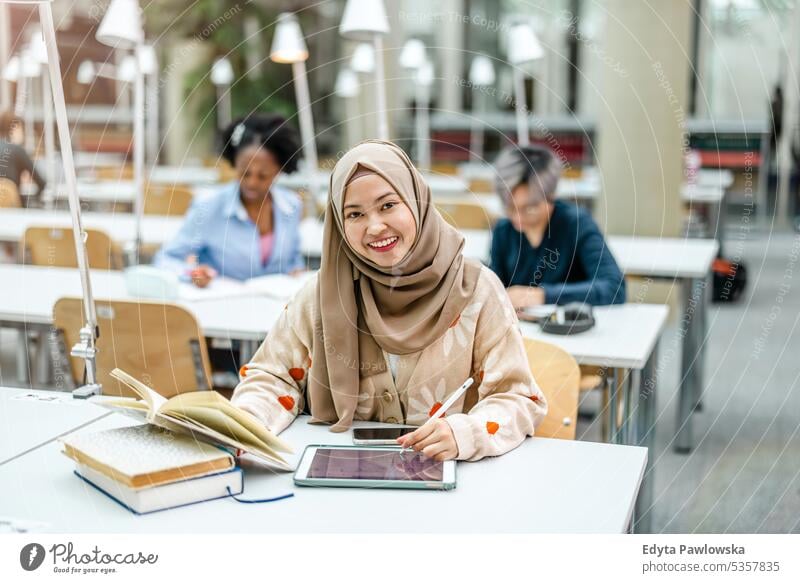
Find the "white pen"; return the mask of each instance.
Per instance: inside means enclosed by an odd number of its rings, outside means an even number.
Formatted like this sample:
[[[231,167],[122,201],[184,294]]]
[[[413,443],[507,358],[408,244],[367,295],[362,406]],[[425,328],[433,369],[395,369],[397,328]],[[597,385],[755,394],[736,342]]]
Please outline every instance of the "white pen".
[[[474,378],[470,377],[450,396],[440,408],[421,425],[417,429],[421,428],[430,423],[443,416],[448,409],[459,399],[474,382]],[[401,453],[414,448],[407,448],[403,447]]]

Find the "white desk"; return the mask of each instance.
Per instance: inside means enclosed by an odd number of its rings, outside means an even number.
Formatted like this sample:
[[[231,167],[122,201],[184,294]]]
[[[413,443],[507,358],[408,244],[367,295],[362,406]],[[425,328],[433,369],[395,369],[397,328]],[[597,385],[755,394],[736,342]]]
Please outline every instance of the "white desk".
[[[319,195],[327,196],[330,179],[330,172],[323,170],[315,172],[311,180],[301,169],[292,174],[280,174],[277,181],[279,184],[295,190],[307,188],[311,181],[315,186]],[[469,191],[468,182],[459,177],[445,174],[424,173],[424,178],[434,195],[454,195],[463,194]]]
[[[524,337],[543,341],[561,347],[582,364],[608,368],[610,388],[607,408],[609,412],[618,410],[619,393],[622,392],[623,420],[618,431],[614,423],[607,423],[609,431],[605,438],[610,443],[621,443],[647,447],[650,455],[636,506],[637,531],[649,532],[651,528],[654,474],[651,460],[655,457],[654,444],[656,417],[658,343],[668,316],[668,306],[645,304],[625,304],[594,308],[595,327],[583,333],[566,336],[542,333],[539,324],[521,322],[520,326]],[[626,383],[617,376],[617,368],[631,371]]]
[[[197,166],[185,165],[187,166],[156,166],[151,169],[149,177],[150,182],[161,184],[184,184],[189,185],[218,183],[220,178],[220,173],[218,169],[213,167]]]
[[[69,211],[63,210],[15,209],[3,209],[0,213],[0,241],[18,243],[23,237],[25,230],[30,226],[72,227]],[[82,224],[85,229],[90,228],[104,230],[116,243],[123,244],[135,240],[135,217],[128,213],[106,213],[84,212],[82,216]],[[149,215],[142,219],[142,240],[144,245],[160,246],[174,237],[182,224],[182,217],[155,216]]]
[[[17,265],[0,265],[0,281],[13,281],[14,285],[0,286],[0,326],[18,328],[26,332],[39,332],[39,346],[34,372],[39,383],[44,383],[50,374],[50,354],[46,349],[48,332],[53,320],[53,307],[59,298],[68,296],[81,297],[80,279],[76,269]],[[282,312],[286,302],[262,296],[243,295],[236,297],[214,297],[190,301],[180,299],[176,301],[194,315],[205,337],[241,340],[241,357],[248,360]],[[93,270],[91,276],[93,292],[96,299],[115,300],[137,300],[128,294],[122,272]],[[21,342],[18,346],[18,368],[21,373],[19,380],[23,383],[27,382],[27,345]]]
[[[456,489],[449,492],[295,487],[290,473],[274,473],[250,467],[245,469],[245,498],[261,498],[293,492],[294,498],[268,504],[250,505],[224,499],[137,517],[74,476],[74,463],[60,453],[60,443],[50,443],[5,465],[0,473],[0,515],[49,523],[53,532],[174,533],[335,533],[626,533],[647,456],[645,448],[582,442],[533,438],[503,456],[472,463],[458,463]],[[302,416],[282,435],[300,454],[306,444],[350,444],[350,433],[332,433],[324,427],[308,425]],[[81,430],[92,431],[132,424],[130,419],[114,414]],[[71,416],[77,410],[65,407],[64,416]]]
[[[71,430],[110,414],[108,410],[73,398],[71,393],[60,393],[52,391],[36,391],[24,389],[0,388],[0,464]]]
[[[706,182],[699,181],[695,184],[688,184],[683,186],[681,192],[683,201],[691,207],[704,207],[708,209],[708,225],[719,245],[719,253],[722,253],[725,230],[725,221],[727,213],[725,206],[725,198],[728,188],[721,185],[726,182],[724,177],[719,177],[715,179],[707,177]]]

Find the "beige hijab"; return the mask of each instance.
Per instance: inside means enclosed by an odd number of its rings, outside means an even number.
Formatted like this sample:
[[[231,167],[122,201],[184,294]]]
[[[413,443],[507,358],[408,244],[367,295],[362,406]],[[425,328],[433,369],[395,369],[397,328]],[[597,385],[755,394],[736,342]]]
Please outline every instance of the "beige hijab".
[[[472,296],[479,276],[480,265],[463,259],[464,237],[444,220],[431,202],[429,187],[402,149],[390,142],[371,140],[355,146],[340,159],[332,172],[324,230],[324,242],[319,279],[311,369],[308,385],[308,403],[314,420],[333,424],[332,431],[344,431],[350,427],[356,408],[360,379],[387,370],[382,349],[392,354],[404,355],[424,349],[443,335]],[[343,224],[343,206],[347,183],[360,166],[384,178],[409,207],[416,221],[416,239],[407,255],[395,267],[383,268],[359,255],[346,241]]]

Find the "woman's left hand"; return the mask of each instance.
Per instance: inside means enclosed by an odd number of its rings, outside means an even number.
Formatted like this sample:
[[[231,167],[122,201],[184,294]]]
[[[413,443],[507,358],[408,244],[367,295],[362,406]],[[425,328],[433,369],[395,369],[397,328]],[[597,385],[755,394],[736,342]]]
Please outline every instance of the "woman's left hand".
[[[458,449],[452,429],[445,419],[440,418],[416,429],[416,430],[397,439],[398,444],[405,448],[411,448],[427,457],[440,461],[444,461],[456,458],[458,454]]]

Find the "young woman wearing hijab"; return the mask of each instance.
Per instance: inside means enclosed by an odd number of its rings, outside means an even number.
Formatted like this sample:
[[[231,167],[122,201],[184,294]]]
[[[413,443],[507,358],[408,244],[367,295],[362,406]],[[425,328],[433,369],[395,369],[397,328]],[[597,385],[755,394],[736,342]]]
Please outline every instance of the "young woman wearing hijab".
[[[275,433],[282,431],[306,408],[315,421],[332,424],[331,431],[345,431],[354,419],[422,425],[469,376],[477,381],[443,417],[397,440],[437,460],[455,459],[473,460],[510,451],[534,430],[546,413],[544,398],[531,375],[515,313],[501,284],[490,270],[462,257],[463,237],[445,222],[431,203],[429,188],[401,148],[389,142],[367,141],[346,152],[333,169],[324,232],[324,249],[320,271],[289,304],[250,363],[241,370],[242,377],[231,402],[254,415]]]
[[[154,259],[154,265],[189,275],[197,286],[204,287],[217,275],[242,280],[273,273],[292,273],[304,268],[299,245],[299,223],[302,217],[302,204],[295,192],[274,183],[280,171],[290,173],[296,171],[300,146],[296,133],[281,116],[274,115],[256,115],[233,122],[224,133],[222,156],[233,165],[239,179],[227,185],[214,195],[196,200],[189,210],[178,235],[160,250]]]
[[[506,288],[516,310],[539,304],[563,304],[576,301],[596,305],[616,304],[625,302],[625,284],[623,276],[604,240],[602,233],[589,213],[576,205],[555,198],[561,165],[551,150],[542,146],[510,146],[501,152],[495,163],[497,191],[505,206],[507,218],[498,221],[493,231],[491,251],[491,267]]]

